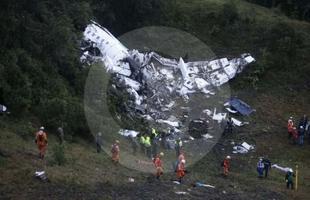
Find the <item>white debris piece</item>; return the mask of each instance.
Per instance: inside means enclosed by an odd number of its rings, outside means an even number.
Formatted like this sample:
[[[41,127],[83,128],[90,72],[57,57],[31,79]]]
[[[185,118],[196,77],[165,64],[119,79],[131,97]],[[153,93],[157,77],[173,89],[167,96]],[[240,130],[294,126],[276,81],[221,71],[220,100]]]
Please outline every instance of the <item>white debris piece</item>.
[[[41,176],[46,173],[45,172],[45,171],[36,171],[35,174],[35,176]]]
[[[276,164],[274,164],[273,163],[272,168],[275,168],[286,173],[287,172],[292,170],[293,172],[293,169],[288,167],[282,167]]]
[[[205,87],[210,85],[208,82],[201,78],[195,78],[195,81],[198,89],[202,89],[205,88]]]
[[[206,109],[202,111],[204,113],[208,115],[208,116],[212,116],[212,111],[208,109]]]
[[[238,146],[234,146],[233,149],[235,151],[231,152],[235,154],[239,153],[244,154],[244,153],[248,153],[248,149],[247,151],[244,147],[237,145]]]
[[[84,40],[93,42],[100,51],[101,52],[106,66],[111,70],[120,74],[128,75],[130,71],[129,65],[125,66],[120,61],[125,58],[129,56],[128,49],[121,44],[108,30],[102,27],[98,24],[96,22],[92,21],[92,23],[87,26],[84,32]]]
[[[209,94],[214,95],[216,93],[209,91],[211,90],[207,90],[206,88],[204,88],[200,91],[205,94]]]
[[[178,64],[178,62],[174,59],[163,58],[163,57],[154,52],[152,52],[152,57],[154,58],[163,65],[166,66],[170,67],[174,67],[176,68]]]
[[[160,73],[166,76],[166,78],[170,80],[170,79],[174,79],[173,72],[173,71],[168,69],[162,68],[164,69],[160,69]]]
[[[175,103],[175,101],[171,101],[169,104],[165,105],[167,108],[171,108]]]
[[[6,112],[7,111],[7,107],[3,105],[0,104],[0,112]]]
[[[188,78],[189,79],[185,79],[184,82],[184,86],[189,89],[192,90],[195,88],[195,83],[192,79]]]
[[[184,86],[179,90],[178,89],[178,94],[179,92],[180,96],[187,96],[185,95],[189,94],[197,92],[195,90],[191,90]]]
[[[234,125],[239,126],[239,127],[245,125],[246,124],[250,124],[247,122],[242,122],[232,117],[231,119]]]
[[[228,102],[226,102],[223,104],[225,107],[230,106],[230,103]]]
[[[199,182],[196,182],[195,185],[197,187],[203,187],[214,188],[216,187],[208,184],[204,184]]]
[[[154,119],[149,115],[145,115],[141,116],[143,117],[149,121],[153,121]]]
[[[48,181],[48,179],[46,175],[45,171],[36,171],[35,173],[35,177],[38,178],[43,181]]]
[[[173,181],[173,183],[180,185],[180,182],[178,181]]]
[[[171,126],[175,127],[179,127],[179,122],[174,122],[172,121],[159,119],[159,120],[156,121],[159,123],[165,123]]]
[[[140,83],[134,80],[124,76],[121,76],[121,78],[127,86],[128,86],[132,88],[137,91],[140,89],[141,85]]]
[[[208,139],[212,139],[213,137],[213,136],[209,134],[206,134],[202,135],[203,138]]]
[[[244,57],[244,59],[247,63],[251,63],[255,61],[255,60],[252,56],[248,55],[249,56]]]
[[[245,154],[243,153],[248,153],[249,151],[254,149],[254,146],[252,145],[247,144],[249,143],[244,142],[240,145],[234,146],[233,149],[234,151],[233,152],[234,154],[238,153]]]
[[[180,58],[179,61],[178,66],[181,71],[183,78],[183,80],[185,80],[189,79],[189,73],[187,67],[182,58]]]
[[[216,107],[214,110],[212,119],[218,121],[218,123],[223,122],[221,121],[225,120],[227,113],[216,113]]]
[[[224,108],[229,112],[231,113],[235,113],[234,114],[238,112],[238,111],[235,110],[228,107]]]
[[[252,145],[247,144],[249,143],[244,142],[240,145],[242,146],[246,149],[249,150],[253,150],[254,148],[254,146]]]
[[[186,195],[190,193],[182,191],[181,191],[177,191],[174,193],[181,195]]]
[[[139,133],[139,132],[132,130],[121,129],[119,132],[120,135],[128,137],[129,136],[136,137]]]
[[[143,100],[144,99],[140,96],[138,94],[133,88],[129,88],[128,87],[127,92],[135,97],[135,104],[137,105],[141,105],[141,104]]]

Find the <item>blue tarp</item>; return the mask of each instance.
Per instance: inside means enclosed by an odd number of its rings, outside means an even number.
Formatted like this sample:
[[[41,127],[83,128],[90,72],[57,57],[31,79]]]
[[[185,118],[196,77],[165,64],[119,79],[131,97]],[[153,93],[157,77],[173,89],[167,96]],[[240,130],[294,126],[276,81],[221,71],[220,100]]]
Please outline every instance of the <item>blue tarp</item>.
[[[241,100],[237,98],[231,98],[229,101],[230,106],[234,108],[236,110],[243,115],[249,115],[254,111],[256,110],[253,109],[247,104]]]

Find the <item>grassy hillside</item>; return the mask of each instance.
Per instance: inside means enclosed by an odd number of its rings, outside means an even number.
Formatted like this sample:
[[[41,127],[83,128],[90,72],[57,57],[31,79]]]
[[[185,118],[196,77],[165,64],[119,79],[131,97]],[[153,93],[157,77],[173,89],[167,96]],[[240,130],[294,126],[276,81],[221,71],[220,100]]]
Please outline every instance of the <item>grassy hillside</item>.
[[[156,21],[150,15],[144,19],[145,10],[127,16],[129,24],[121,29],[119,24],[126,23],[121,19],[122,7],[117,11],[110,1],[104,2],[112,8],[104,14],[100,6],[94,8],[95,1],[90,4],[98,21],[103,25],[113,17],[117,33],[123,33],[133,28],[148,25],[163,25],[176,27],[191,33],[211,47],[218,56],[235,56],[245,52],[251,52],[258,61],[236,79],[231,82],[232,94],[238,96],[256,109],[256,113],[249,118],[250,125],[239,129],[234,135],[224,137],[205,158],[190,168],[183,185],[174,185],[170,180],[175,174],[165,174],[161,182],[154,181],[149,174],[145,174],[112,164],[107,154],[96,154],[94,144],[75,137],[64,145],[66,163],[61,166],[56,165],[53,153],[57,141],[52,132],[49,132],[49,144],[46,160],[42,162],[37,157],[37,150],[33,140],[33,133],[42,120],[38,117],[15,118],[15,116],[0,116],[0,199],[239,199],[307,199],[309,195],[310,161],[310,145],[306,143],[303,147],[291,145],[287,139],[286,120],[291,115],[298,119],[304,113],[310,114],[309,76],[310,72],[309,60],[310,28],[309,23],[290,19],[281,13],[240,0],[231,1],[221,0],[171,0],[160,3],[160,13],[156,12]],[[298,163],[300,170],[300,183],[298,192],[286,190],[283,173],[272,170],[269,179],[257,179],[256,164],[259,156],[268,155],[272,162],[280,165],[293,167]],[[245,155],[233,155],[231,175],[226,179],[221,176],[220,162],[224,156],[231,153],[231,141],[239,142],[244,140],[256,145],[255,151]],[[66,84],[64,91],[70,91],[70,100],[80,105],[79,89],[70,88],[70,83],[65,77],[54,74]],[[34,172],[40,169],[45,169],[51,182],[43,183],[33,177]],[[198,180],[216,186],[216,189],[192,188],[189,184]],[[75,123],[81,125],[81,116],[74,118],[68,114],[68,123]],[[189,195],[179,196],[174,191],[187,191]],[[134,177],[135,183],[128,183],[128,177]],[[77,105],[71,108],[73,113],[81,107]],[[83,86],[84,78],[77,80]],[[48,111],[54,111],[52,102]],[[66,107],[58,110],[59,112],[70,108]],[[114,27],[112,22],[106,26]],[[134,4],[131,0],[126,3]],[[147,6],[150,1],[145,1]],[[33,108],[37,108],[33,102]]]

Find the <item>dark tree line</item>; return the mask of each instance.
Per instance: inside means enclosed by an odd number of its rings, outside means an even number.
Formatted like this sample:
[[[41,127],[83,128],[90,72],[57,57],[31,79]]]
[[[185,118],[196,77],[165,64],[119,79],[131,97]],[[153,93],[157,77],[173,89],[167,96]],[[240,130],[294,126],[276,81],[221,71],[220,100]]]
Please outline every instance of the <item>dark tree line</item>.
[[[89,70],[79,62],[80,52],[79,48],[82,35],[82,31],[92,18],[109,29],[114,34],[121,34],[136,28],[149,25],[163,25],[176,27],[186,31],[200,33],[202,38],[210,38],[220,44],[218,49],[225,47],[233,47],[237,49],[238,54],[246,49],[256,48],[247,44],[254,44],[263,46],[263,62],[258,66],[256,71],[262,74],[268,69],[280,66],[284,69],[290,69],[291,65],[302,56],[306,57],[306,50],[301,49],[302,43],[299,35],[295,34],[295,29],[283,25],[273,26],[269,30],[249,21],[255,19],[244,20],[240,17],[236,6],[230,3],[226,4],[218,11],[199,9],[189,11],[181,9],[176,0],[40,0],[1,0],[0,6],[0,104],[6,104],[12,113],[12,118],[26,119],[30,116],[35,116],[36,120],[31,120],[51,128],[55,128],[63,122],[68,133],[84,135],[88,130],[84,114],[83,101],[84,85]],[[296,12],[299,19],[309,20],[309,1],[249,0],[267,7],[275,7],[279,6],[289,15]]]
[[[270,8],[279,7],[281,11],[290,17],[302,20],[310,21],[310,1],[308,0],[246,0],[252,3],[254,3]]]
[[[67,132],[79,134],[88,132],[83,110],[83,90],[88,71],[87,67],[82,67],[79,60],[80,54],[79,46],[82,36],[82,32],[91,19],[95,19],[115,33],[122,33],[147,23],[154,24],[159,11],[160,1],[154,0],[46,0],[39,1],[35,0],[1,0],[0,5],[0,78],[0,104],[4,104],[10,109],[12,118],[27,118],[32,115],[36,116],[43,125],[54,128],[64,123]]]

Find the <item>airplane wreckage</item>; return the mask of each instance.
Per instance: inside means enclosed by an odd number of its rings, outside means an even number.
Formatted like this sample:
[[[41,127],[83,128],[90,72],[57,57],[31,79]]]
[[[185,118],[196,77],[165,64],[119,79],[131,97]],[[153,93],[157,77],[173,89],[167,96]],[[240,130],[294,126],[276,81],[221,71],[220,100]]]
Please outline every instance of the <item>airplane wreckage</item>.
[[[165,58],[154,52],[150,52],[142,53],[135,49],[131,50],[128,49],[106,29],[95,22],[93,22],[86,27],[84,34],[84,39],[82,47],[82,51],[81,62],[89,64],[93,62],[103,62],[107,72],[113,74],[113,87],[118,90],[125,90],[131,98],[126,102],[128,115],[136,115],[134,117],[141,117],[157,127],[163,127],[174,130],[174,132],[183,132],[184,124],[182,124],[182,118],[186,117],[185,113],[177,115],[172,112],[178,107],[185,110],[189,107],[179,105],[181,100],[185,105],[190,100],[191,96],[197,93],[203,94],[207,98],[215,94],[218,87],[226,83],[243,70],[245,66],[256,61],[248,52],[243,54],[238,58],[229,59],[225,58],[212,60],[191,62],[186,62],[182,59]],[[226,119],[227,113],[217,113],[207,109],[200,112],[205,112],[212,120],[219,121]],[[137,131],[120,131],[120,133],[130,133],[134,137],[137,135]],[[203,120],[197,120],[195,121],[203,127],[207,126]],[[241,125],[240,121],[234,119],[234,124]]]

